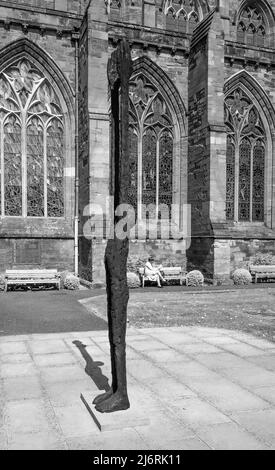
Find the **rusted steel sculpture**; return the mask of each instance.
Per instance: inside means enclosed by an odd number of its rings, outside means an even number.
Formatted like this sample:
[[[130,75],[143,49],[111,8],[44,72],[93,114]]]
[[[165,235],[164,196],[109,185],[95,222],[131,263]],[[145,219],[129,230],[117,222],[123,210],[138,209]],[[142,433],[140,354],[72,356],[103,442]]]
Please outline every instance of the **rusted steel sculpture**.
[[[112,385],[111,390],[97,397],[94,401],[97,411],[104,413],[110,413],[128,409],[130,405],[127,390],[126,359],[126,343],[127,309],[129,297],[129,290],[127,284],[127,261],[129,249],[129,231],[123,240],[115,231],[114,238],[108,240],[105,256],[106,280],[107,284],[108,318],[109,336],[111,355],[112,377]],[[132,73],[132,66],[130,50],[126,39],[122,39],[116,50],[112,55],[108,65],[108,74],[111,96],[112,132],[112,193],[114,197],[114,210],[121,204],[128,204],[128,191],[130,179],[128,142],[129,128],[129,80]],[[121,218],[115,216],[115,227]]]

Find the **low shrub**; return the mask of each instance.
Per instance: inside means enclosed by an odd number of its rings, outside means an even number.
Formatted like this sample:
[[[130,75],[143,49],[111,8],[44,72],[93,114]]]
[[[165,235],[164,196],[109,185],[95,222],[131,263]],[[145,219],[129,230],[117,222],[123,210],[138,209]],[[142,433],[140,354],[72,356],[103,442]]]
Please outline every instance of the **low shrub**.
[[[77,277],[71,273],[68,273],[65,277],[63,283],[64,289],[71,290],[79,290],[80,286],[80,282],[78,277]]]
[[[129,288],[131,289],[135,289],[140,287],[141,285],[139,276],[135,273],[131,272],[128,272],[127,275],[127,283]]]
[[[245,269],[238,269],[233,273],[232,277],[235,285],[240,286],[245,285],[249,285],[251,282],[252,284],[252,277],[249,271]]]
[[[195,270],[197,271],[191,271],[191,272],[187,274],[186,284],[190,287],[200,287],[204,285],[204,278],[203,274],[199,271]]]
[[[146,263],[148,260],[148,256],[145,256],[141,257],[137,255],[129,255],[127,262],[127,268],[129,273],[138,273],[140,268],[144,267]]]
[[[60,285],[61,289],[64,289],[65,287],[64,285],[66,277],[69,275],[73,275],[73,273],[71,273],[68,271],[64,271],[60,273],[59,272],[60,280]]]
[[[256,265],[275,265],[275,256],[271,253],[260,253],[251,259],[251,263],[249,264]]]

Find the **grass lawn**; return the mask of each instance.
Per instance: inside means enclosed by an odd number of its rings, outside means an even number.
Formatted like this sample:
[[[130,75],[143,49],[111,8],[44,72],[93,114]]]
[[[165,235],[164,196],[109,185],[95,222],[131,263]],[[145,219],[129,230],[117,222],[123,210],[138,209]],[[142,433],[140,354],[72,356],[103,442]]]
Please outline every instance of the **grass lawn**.
[[[198,292],[176,291],[170,292],[166,289],[150,291],[131,291],[128,313],[129,325],[138,328],[186,326],[192,325],[242,331],[275,342],[275,288],[267,288],[243,289],[225,292],[210,291],[206,293]],[[106,319],[106,294],[89,300],[86,306],[90,311]]]

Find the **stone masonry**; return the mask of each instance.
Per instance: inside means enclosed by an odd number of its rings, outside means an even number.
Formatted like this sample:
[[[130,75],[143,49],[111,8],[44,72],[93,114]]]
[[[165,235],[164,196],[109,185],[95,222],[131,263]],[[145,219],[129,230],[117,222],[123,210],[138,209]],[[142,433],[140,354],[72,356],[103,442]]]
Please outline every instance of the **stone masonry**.
[[[78,239],[78,261],[80,275],[93,282],[104,282],[105,277],[103,260],[106,243],[104,236],[112,217],[110,201],[112,178],[110,163],[111,141],[110,116],[110,97],[107,76],[108,60],[121,38],[126,36],[130,44],[134,68],[133,77],[141,79],[157,92],[165,104],[162,113],[168,113],[172,123],[173,142],[172,165],[168,170],[171,183],[171,200],[178,208],[177,218],[181,231],[190,236],[177,241],[168,235],[165,240],[144,238],[131,240],[130,259],[145,258],[152,253],[162,264],[176,264],[188,269],[199,268],[213,282],[227,282],[234,268],[247,265],[254,256],[260,253],[275,253],[275,202],[274,198],[275,124],[274,50],[275,14],[275,0],[266,1],[146,0],[46,0],[24,0],[20,1],[0,1],[0,74],[14,60],[26,58],[45,76],[60,98],[65,119],[64,186],[64,217],[10,217],[0,214],[0,273],[8,268],[43,267],[74,270],[76,256],[75,239]],[[255,125],[264,129],[265,156],[260,169],[248,171],[247,182],[250,190],[245,203],[250,205],[250,218],[240,217],[242,190],[240,162],[242,150],[235,149],[234,216],[228,217],[230,185],[228,178],[228,126],[225,116],[225,100],[240,91],[259,116]],[[142,198],[146,161],[144,137],[140,137],[142,143],[131,150],[138,162],[138,183]],[[263,216],[254,217],[256,191],[263,196]],[[102,228],[103,237],[95,238],[90,225],[90,217],[100,216],[97,228]],[[264,173],[264,188],[253,181]],[[95,207],[100,207],[103,213],[95,214]],[[246,106],[242,103],[239,121]],[[159,162],[156,171],[162,171]]]

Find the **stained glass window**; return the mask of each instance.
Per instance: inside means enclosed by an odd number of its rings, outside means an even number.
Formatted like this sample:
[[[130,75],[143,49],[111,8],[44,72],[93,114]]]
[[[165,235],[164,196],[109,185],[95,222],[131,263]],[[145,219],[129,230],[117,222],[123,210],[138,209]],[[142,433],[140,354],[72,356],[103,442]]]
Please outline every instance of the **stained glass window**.
[[[112,21],[116,21],[120,19],[121,15],[121,1],[119,0],[109,0],[110,8],[110,20]]]
[[[171,114],[165,101],[162,96],[152,83],[141,74],[137,74],[131,81],[130,86],[130,149],[129,153],[130,157],[131,186],[130,193],[130,200],[134,201],[133,206],[136,207],[136,201],[139,201],[138,210],[139,218],[143,218],[142,204],[147,206],[154,205],[154,214],[149,215],[158,218],[159,206],[166,204],[168,215],[171,211],[171,207],[173,200],[173,177],[174,127]]]
[[[237,26],[237,41],[241,43],[245,43],[250,46],[264,47],[265,45],[266,24],[263,15],[258,7],[256,2],[252,2],[244,8],[241,13],[239,19]]]
[[[5,203],[4,207],[5,213],[9,216],[22,216],[22,169],[21,146],[21,126],[17,118],[11,114],[5,122],[4,129],[4,189],[3,187],[4,197],[1,198]]]
[[[64,167],[63,130],[62,124],[58,119],[53,119],[48,126],[47,133],[47,211],[49,217],[61,217],[64,212],[64,202],[63,179],[64,178],[63,171]]]
[[[130,151],[129,156],[130,180],[129,197],[129,203],[137,212],[137,201],[138,179],[138,163],[137,159],[138,151],[138,137],[134,129],[130,127],[129,132],[129,147]]]
[[[231,138],[228,135],[227,142],[227,152],[226,156],[227,174],[226,200],[226,211],[227,219],[232,220],[234,219],[235,209],[234,211],[235,188],[235,148]]]
[[[0,128],[1,206],[0,216],[45,217],[64,217],[64,119],[59,99],[46,77],[27,59],[22,59],[2,71],[0,75]]]
[[[43,125],[39,118],[36,117],[31,120],[27,130],[27,189],[28,187],[27,196],[27,215],[31,217],[37,216],[42,217],[44,216],[44,162],[43,160],[44,146]]]
[[[240,146],[239,171],[239,221],[250,221],[250,192],[251,170],[251,144],[248,139],[244,139]]]
[[[265,166],[265,151],[264,142],[260,140],[255,143],[253,154],[253,220],[260,221],[264,220],[264,206],[263,202],[264,198],[264,182],[265,174],[264,170]]]
[[[153,129],[148,128],[145,133],[143,137],[143,147],[142,170],[142,203],[146,205],[151,204],[156,204],[156,185],[157,177],[156,173],[157,169],[156,167],[157,161],[156,162],[157,148],[157,138],[155,133]]]
[[[263,124],[258,111],[252,102],[241,89],[237,89],[225,99],[225,120],[227,127],[228,134],[227,143],[227,190],[226,215],[228,220],[236,220],[246,222],[264,222],[265,174],[265,146],[266,138]]]

